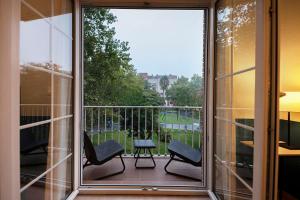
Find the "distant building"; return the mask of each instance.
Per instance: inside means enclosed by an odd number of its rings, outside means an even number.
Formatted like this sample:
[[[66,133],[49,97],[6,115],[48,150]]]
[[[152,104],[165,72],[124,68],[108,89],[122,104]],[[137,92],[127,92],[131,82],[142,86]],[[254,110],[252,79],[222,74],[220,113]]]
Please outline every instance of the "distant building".
[[[161,77],[165,76],[166,75],[148,75],[148,73],[139,73],[138,75],[142,77],[143,79],[149,83],[150,87],[158,93],[159,93],[161,97],[164,97],[164,94],[162,88],[160,86],[160,81]],[[175,75],[169,74],[167,76],[169,80],[169,84],[168,88],[170,88],[178,79],[179,78]],[[170,105],[170,103],[168,102],[166,102],[166,105]]]

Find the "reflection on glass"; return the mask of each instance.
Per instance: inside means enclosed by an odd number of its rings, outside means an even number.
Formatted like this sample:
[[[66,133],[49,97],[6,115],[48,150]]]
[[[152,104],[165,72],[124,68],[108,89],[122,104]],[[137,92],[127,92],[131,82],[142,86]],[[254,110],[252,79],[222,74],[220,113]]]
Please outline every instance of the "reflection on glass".
[[[233,81],[232,102],[232,108],[233,106],[232,119],[234,121],[236,121],[240,119],[254,119],[254,112],[255,90],[255,71],[254,70],[233,76]],[[254,125],[252,122],[251,126],[254,127]]]
[[[72,112],[72,85],[73,79],[67,77],[56,75],[54,75],[54,118],[62,116],[70,115]]]
[[[255,66],[255,59],[256,27],[256,17],[255,8],[256,2],[252,0],[232,0],[233,5],[232,22],[233,22],[232,27],[233,48],[233,72],[235,72],[250,68]]]
[[[248,200],[252,199],[252,192],[238,179],[226,168],[223,165],[218,159],[215,159],[215,179],[214,183],[215,187],[215,192],[217,196],[220,199],[229,200]]]
[[[20,59],[22,65],[30,65],[36,67],[50,68],[50,24],[44,20],[40,18],[36,19],[30,19],[33,18],[37,15],[24,4],[21,8],[22,8],[21,13],[22,18],[20,24]]]
[[[24,191],[21,194],[21,199],[24,200],[46,200],[50,199],[51,183],[49,176],[50,176],[50,173],[48,173],[48,174],[37,181]]]
[[[53,199],[65,199],[72,191],[72,158],[70,157],[65,161],[58,165],[53,171]]]
[[[218,55],[216,59],[216,77],[232,73],[231,68],[231,64],[232,48],[231,43],[232,45],[232,34],[231,30],[232,24],[232,8],[228,2],[231,2],[227,0],[223,0],[218,3],[219,8],[217,11],[217,16],[218,25],[217,23],[216,45],[216,54]]]
[[[73,123],[73,118],[69,118],[67,119],[59,120],[54,122],[53,127],[53,158],[54,164],[57,163],[62,160],[68,155],[72,152],[72,143]]]
[[[215,147],[215,155],[220,159],[227,162],[231,160],[231,141],[232,125],[229,123],[225,121],[220,120],[216,120],[216,125],[215,129],[216,129],[215,133],[216,143],[217,144]]]
[[[24,0],[26,4],[27,3],[28,4],[35,10],[45,17],[46,17],[46,18],[51,16],[52,1],[50,0]],[[41,18],[40,16],[39,18]]]
[[[20,177],[21,189],[31,184],[30,186],[21,193],[21,200],[65,199],[72,189],[72,172],[71,157],[67,162],[66,158],[72,151],[72,143],[73,127],[72,118],[65,119],[60,121],[55,121],[53,117],[62,117],[73,113],[71,104],[72,96],[72,78],[61,77],[52,71],[68,73],[68,77],[72,75],[72,18],[70,18],[72,11],[72,1],[44,0],[24,0],[21,4],[20,39],[20,116],[20,166],[21,170]],[[45,176],[35,182],[36,178],[47,171],[49,170]],[[66,160],[54,168],[54,164],[58,164],[62,160]],[[58,16],[53,18],[52,14]]]
[[[226,77],[228,78],[222,78],[217,80],[216,83],[216,116],[221,118],[230,120],[231,118],[231,112],[232,108],[231,106],[232,102],[231,85],[231,77]]]
[[[71,37],[72,35],[72,1],[68,0],[53,0],[54,4],[54,15],[52,18],[52,20],[55,26],[56,26],[66,34]]]
[[[216,94],[215,106],[216,108],[215,145],[214,149],[215,163],[214,191],[220,199],[251,199],[252,195],[251,189],[252,185],[253,169],[253,154],[254,142],[253,144],[254,133],[251,127],[254,127],[255,86],[255,68],[249,71],[241,72],[243,70],[254,67],[255,61],[255,6],[256,2],[253,0],[240,0],[234,1],[230,0],[221,0],[216,3],[217,11],[216,66]],[[249,126],[249,130],[239,126],[242,125]],[[224,77],[221,75],[229,75]],[[240,73],[234,74],[239,71]]]
[[[23,125],[32,123],[40,121],[49,120],[51,116],[51,75],[50,73],[39,70],[30,67],[26,67],[21,69],[21,75],[20,86],[21,84],[20,93],[20,98],[21,96],[20,103],[21,103],[20,108],[20,124]]]
[[[58,72],[65,73],[71,75],[72,71],[72,39],[68,37],[64,34],[54,28],[52,34],[52,51],[54,70]]]
[[[48,147],[50,144],[49,136],[50,138],[50,123],[49,123],[29,128],[23,129],[20,132],[20,155],[21,175],[20,179],[22,187],[28,183],[34,179],[45,171],[50,167],[50,152]]]
[[[248,130],[237,126],[233,126],[233,130],[235,131],[235,135],[236,151],[232,152],[233,156],[232,162],[236,163],[235,169],[237,174],[245,181],[250,185],[252,186],[253,176],[253,157],[254,139],[254,135],[253,131]],[[245,124],[254,124],[253,119],[249,120],[243,120]]]

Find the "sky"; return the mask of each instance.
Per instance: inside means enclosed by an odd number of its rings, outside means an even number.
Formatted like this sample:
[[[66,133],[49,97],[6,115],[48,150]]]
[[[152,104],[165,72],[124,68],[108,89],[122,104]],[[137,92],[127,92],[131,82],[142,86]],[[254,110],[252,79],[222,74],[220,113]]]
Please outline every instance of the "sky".
[[[179,76],[191,77],[194,74],[202,75],[203,65],[203,18],[204,12],[200,10],[145,10],[111,9],[111,11],[117,18],[117,22],[113,24],[116,31],[116,38],[122,41],[127,41],[129,42],[131,62],[135,67],[138,73],[146,72],[146,73],[155,75],[157,74],[164,75],[173,74]]]

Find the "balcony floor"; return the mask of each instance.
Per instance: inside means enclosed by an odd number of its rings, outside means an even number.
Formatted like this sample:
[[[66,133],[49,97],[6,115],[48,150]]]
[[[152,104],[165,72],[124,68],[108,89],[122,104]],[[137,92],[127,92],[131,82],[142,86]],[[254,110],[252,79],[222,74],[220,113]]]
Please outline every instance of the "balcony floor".
[[[109,172],[116,171],[120,170],[122,167],[120,159],[116,158],[100,166],[89,166],[84,169],[83,178],[84,184],[132,184],[145,185],[149,184],[154,185],[170,186],[179,185],[201,186],[203,184],[201,182],[182,177],[180,177],[168,174],[164,171],[164,166],[168,161],[169,157],[155,157],[156,168],[152,169],[136,169],[134,165],[135,159],[131,157],[125,157],[124,160],[126,168],[124,173],[101,180],[92,180],[99,177],[109,173]],[[169,165],[168,169],[172,171],[193,177],[201,178],[202,171],[202,167],[195,167],[189,164],[174,161]],[[138,166],[152,165],[152,161],[149,159],[142,159],[138,161]]]

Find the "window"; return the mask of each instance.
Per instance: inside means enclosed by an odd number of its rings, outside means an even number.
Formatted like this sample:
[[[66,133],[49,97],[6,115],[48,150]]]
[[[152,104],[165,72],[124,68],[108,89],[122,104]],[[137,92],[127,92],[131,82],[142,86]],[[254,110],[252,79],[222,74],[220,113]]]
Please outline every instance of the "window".
[[[104,163],[97,165],[89,157],[89,151],[86,147],[82,149],[81,168],[82,177],[81,184],[85,186],[133,186],[140,187],[165,186],[189,188],[205,188],[206,170],[205,166],[206,152],[205,134],[204,127],[205,98],[204,89],[205,85],[206,15],[206,10],[202,9],[112,9],[97,7],[83,7],[83,40],[84,44],[83,55],[83,115],[82,124],[83,132],[86,132],[95,148],[102,148],[107,141],[112,140],[121,145],[124,151],[121,155],[125,163],[126,168],[124,172],[115,176],[102,178],[112,172],[118,172],[122,167],[119,155]],[[187,163],[171,162],[169,170],[190,177],[185,178],[167,174],[164,169],[170,158],[168,149],[168,145],[174,140],[179,141],[195,151],[199,159],[199,166],[194,166]],[[135,140],[151,140],[155,145],[152,151],[156,166],[152,169],[137,169],[135,165],[136,159],[134,155],[136,154]],[[136,166],[153,166],[152,159],[139,159]],[[149,151],[141,152],[142,156],[150,156]]]
[[[73,133],[73,123],[72,92],[73,88],[72,55],[72,1],[68,0],[37,1],[29,0],[24,0],[21,4],[20,43],[20,71],[21,75],[20,88],[20,160],[21,167],[20,180],[21,186],[20,191],[22,200],[31,199],[65,199],[72,191]]]
[[[214,119],[215,123],[214,138],[214,191],[217,196],[222,199],[227,197],[248,199],[252,198],[253,165],[254,133],[255,83],[255,74],[256,70],[255,63],[255,59],[256,9],[256,1],[250,0],[233,1],[221,0],[216,3],[216,28],[215,83],[216,87],[215,94],[215,114]]]

